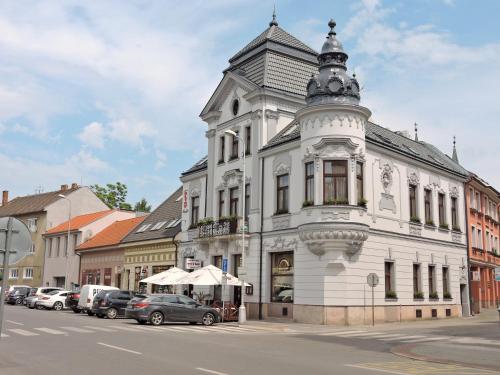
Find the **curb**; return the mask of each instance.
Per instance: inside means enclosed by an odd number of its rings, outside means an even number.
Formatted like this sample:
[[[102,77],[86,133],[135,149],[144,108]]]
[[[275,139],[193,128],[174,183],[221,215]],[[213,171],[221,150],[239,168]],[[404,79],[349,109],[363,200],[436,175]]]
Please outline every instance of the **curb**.
[[[457,365],[465,367],[487,370],[496,371],[500,371],[500,366],[478,365],[478,364],[459,361],[449,360],[444,359],[440,358],[421,355],[413,353],[412,349],[418,346],[418,344],[406,344],[393,347],[390,350],[391,353],[398,356],[420,361],[452,365]]]

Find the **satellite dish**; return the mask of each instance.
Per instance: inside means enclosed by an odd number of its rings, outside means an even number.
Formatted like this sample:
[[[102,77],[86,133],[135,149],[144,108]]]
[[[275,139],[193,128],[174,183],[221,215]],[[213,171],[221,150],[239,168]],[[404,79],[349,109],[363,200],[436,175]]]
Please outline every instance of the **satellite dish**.
[[[31,233],[25,224],[16,218],[12,218],[12,238],[9,256],[9,265],[17,262],[26,256],[29,252],[32,245]],[[6,251],[6,241],[9,217],[0,218],[0,251]],[[3,262],[3,252],[0,256]]]

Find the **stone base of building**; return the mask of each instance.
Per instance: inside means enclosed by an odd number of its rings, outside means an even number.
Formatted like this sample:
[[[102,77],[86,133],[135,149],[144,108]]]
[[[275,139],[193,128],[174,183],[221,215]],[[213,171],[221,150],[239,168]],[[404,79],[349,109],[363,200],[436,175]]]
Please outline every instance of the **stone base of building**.
[[[287,319],[299,323],[330,325],[368,325],[372,324],[372,310],[371,306],[327,306],[272,303],[264,303],[262,306],[262,315],[264,319],[277,318]],[[451,304],[440,304],[438,305],[419,305],[375,306],[374,312],[375,318],[375,323],[383,323],[413,321],[432,319],[440,319],[458,317],[462,316],[462,310],[461,305]],[[247,312],[248,319],[258,319],[258,303],[248,303]]]

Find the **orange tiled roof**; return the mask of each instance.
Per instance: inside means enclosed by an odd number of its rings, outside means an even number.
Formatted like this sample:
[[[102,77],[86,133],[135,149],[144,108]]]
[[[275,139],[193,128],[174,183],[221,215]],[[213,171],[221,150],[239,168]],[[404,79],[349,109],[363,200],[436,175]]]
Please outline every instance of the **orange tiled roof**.
[[[71,218],[70,223],[70,230],[76,230],[81,228],[93,222],[110,214],[116,210],[107,210],[105,211],[96,212],[78,216]],[[64,232],[68,230],[68,221],[67,221],[55,227],[48,230],[45,234],[52,234],[57,233]]]
[[[116,245],[132,230],[144,220],[148,216],[142,216],[140,217],[134,218],[115,222],[109,226],[98,233],[87,241],[80,245],[77,249],[77,251]]]

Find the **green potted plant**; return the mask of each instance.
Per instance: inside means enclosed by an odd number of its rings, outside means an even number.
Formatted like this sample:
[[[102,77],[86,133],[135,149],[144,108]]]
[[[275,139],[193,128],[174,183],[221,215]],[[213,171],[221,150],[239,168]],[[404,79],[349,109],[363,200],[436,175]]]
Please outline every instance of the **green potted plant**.
[[[449,225],[446,223],[441,223],[439,226],[440,230],[441,229],[449,230]]]
[[[302,205],[303,209],[305,207],[309,207],[314,205],[314,202],[311,200],[305,200]]]
[[[452,230],[456,232],[461,232],[461,230],[459,226],[453,226]]]
[[[420,224],[421,223],[420,218],[416,216],[412,216],[410,219],[410,220],[412,223],[416,223]]]
[[[348,200],[344,199],[338,199],[340,200],[336,200],[334,204],[337,205],[346,205],[348,204]]]
[[[446,299],[452,299],[451,293],[449,292],[444,292],[443,294],[443,298]]]
[[[275,215],[280,215],[289,213],[288,209],[278,209],[277,211],[276,209]]]
[[[199,221],[198,222],[197,226],[200,226],[212,224],[214,221],[215,220],[211,217],[207,217]]]
[[[388,299],[397,299],[397,293],[395,292],[396,291],[391,290],[387,291],[385,297]]]
[[[435,226],[434,221],[432,220],[426,220],[426,225],[429,226]]]
[[[419,292],[415,292],[414,295],[414,299],[424,299],[424,293],[420,291]]]
[[[435,291],[430,293],[429,294],[429,299],[438,299],[439,297],[437,292]]]
[[[366,208],[367,206],[367,201],[368,203],[367,199],[364,198],[360,198],[358,201],[357,205],[360,207],[362,207]]]

